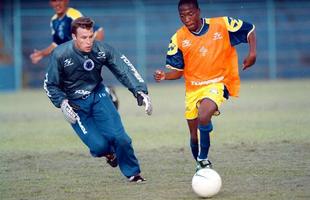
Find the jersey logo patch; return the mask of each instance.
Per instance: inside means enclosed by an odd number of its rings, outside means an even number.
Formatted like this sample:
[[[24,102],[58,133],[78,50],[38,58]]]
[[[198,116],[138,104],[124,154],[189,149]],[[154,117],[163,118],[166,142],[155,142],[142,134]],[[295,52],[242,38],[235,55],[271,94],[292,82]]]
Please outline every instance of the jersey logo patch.
[[[99,59],[104,58],[105,60],[106,57],[105,52],[100,52],[102,51],[98,52],[98,53],[96,58]]]
[[[183,48],[191,46],[191,41],[189,40],[183,40],[182,43],[182,47],[185,47]]]
[[[214,40],[219,40],[223,38],[224,37],[220,34],[222,33],[217,32],[215,34],[214,32],[213,39]]]
[[[67,58],[69,59],[65,59],[64,62],[64,68],[70,66],[74,64],[75,63],[73,63],[71,58]]]
[[[177,48],[175,44],[174,43],[170,43],[168,47],[168,51],[167,54],[169,55],[173,55],[177,53]]]
[[[199,51],[202,56],[206,56],[206,54],[208,51],[208,49],[203,46],[202,46]]]
[[[243,21],[238,19],[235,19],[231,17],[224,17],[226,18],[225,21],[227,29],[231,32],[235,32],[237,31],[242,27]]]
[[[170,43],[168,47],[168,50],[167,55],[171,55],[169,56],[175,55],[178,51],[177,39],[177,35],[175,33],[171,39]]]
[[[95,66],[93,61],[90,59],[88,59],[84,61],[83,66],[86,71],[90,71],[94,69]]]

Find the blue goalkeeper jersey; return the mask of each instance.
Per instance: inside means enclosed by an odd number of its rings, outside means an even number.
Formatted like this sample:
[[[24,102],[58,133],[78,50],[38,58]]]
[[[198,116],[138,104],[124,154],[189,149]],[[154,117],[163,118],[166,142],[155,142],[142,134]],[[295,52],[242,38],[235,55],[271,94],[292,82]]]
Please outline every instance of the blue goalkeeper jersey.
[[[113,73],[116,78],[136,96],[138,91],[141,91],[147,94],[148,92],[146,84],[143,79],[133,65],[127,58],[127,57],[107,44],[95,40],[91,52],[87,53],[79,51],[74,45],[73,39],[55,48],[52,53],[49,60],[47,73],[44,82],[44,88],[46,91],[47,95],[56,107],[60,107],[61,102],[65,99],[77,99],[90,94],[102,81],[101,71],[103,66],[105,66]]]

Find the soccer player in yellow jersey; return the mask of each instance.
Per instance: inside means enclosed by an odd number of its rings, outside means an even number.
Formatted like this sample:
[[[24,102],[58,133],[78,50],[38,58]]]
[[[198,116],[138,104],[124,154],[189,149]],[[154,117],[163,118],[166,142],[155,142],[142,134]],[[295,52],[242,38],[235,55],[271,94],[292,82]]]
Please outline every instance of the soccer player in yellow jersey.
[[[178,5],[179,17],[184,25],[172,36],[167,55],[166,66],[170,71],[156,70],[154,74],[154,79],[158,82],[165,80],[175,80],[184,77],[186,90],[185,101],[185,117],[187,120],[190,133],[190,144],[192,153],[194,158],[197,162],[197,166],[196,170],[207,167],[212,167],[208,155],[210,144],[210,133],[213,129],[211,120],[212,116],[220,114],[219,109],[220,105],[230,96],[238,97],[240,82],[238,67],[238,59],[236,50],[234,46],[241,43],[249,43],[249,52],[243,63],[243,70],[252,66],[256,60],[256,46],[255,25],[228,17],[206,18],[201,18],[199,6],[197,0],[180,0]]]

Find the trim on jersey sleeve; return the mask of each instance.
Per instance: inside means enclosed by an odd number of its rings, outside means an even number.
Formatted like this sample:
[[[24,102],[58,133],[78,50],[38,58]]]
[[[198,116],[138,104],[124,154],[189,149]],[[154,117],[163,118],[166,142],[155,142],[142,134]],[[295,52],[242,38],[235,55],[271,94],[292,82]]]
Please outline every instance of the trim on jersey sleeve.
[[[170,65],[166,65],[166,68],[175,70],[179,71],[183,71],[183,69],[181,69],[174,67]]]
[[[172,37],[170,43],[168,47],[167,55],[171,56],[175,55],[178,51],[177,38],[177,34],[175,33]]]
[[[166,65],[169,65],[175,67],[173,68],[183,69],[184,67],[184,63],[183,56],[182,52],[178,49],[176,54],[172,55],[167,55],[166,58]]]
[[[57,14],[54,14],[51,19],[51,22],[56,19],[57,19]]]
[[[253,24],[252,23],[253,27],[249,32],[247,35],[247,41],[249,36],[255,29],[255,25]]]
[[[235,19],[231,17],[223,17],[224,20],[226,25],[227,30],[231,32],[235,32],[237,31],[242,27],[243,21],[239,19]]]
[[[97,36],[98,32],[103,30],[102,26],[101,28],[100,26],[99,28],[95,30],[95,26],[94,29],[94,38]]]
[[[82,17],[83,16],[80,11],[77,10],[73,8],[69,8],[67,11],[67,13],[66,13],[68,17],[70,17],[74,20],[79,17]]]
[[[95,32],[97,32],[103,30],[103,27],[99,27]]]
[[[54,20],[52,16],[50,23],[51,36],[53,36],[55,33],[55,31],[53,27],[53,22]]]

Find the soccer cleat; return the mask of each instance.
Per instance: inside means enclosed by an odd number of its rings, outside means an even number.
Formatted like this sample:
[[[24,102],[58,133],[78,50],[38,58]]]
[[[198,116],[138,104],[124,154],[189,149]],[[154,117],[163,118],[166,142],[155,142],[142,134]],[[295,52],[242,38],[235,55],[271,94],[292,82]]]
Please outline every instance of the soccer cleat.
[[[106,160],[109,165],[114,168],[118,166],[118,163],[117,158],[115,154],[108,154],[104,157],[106,157]]]
[[[141,175],[137,174],[139,175],[132,176],[128,178],[129,182],[141,183],[146,181],[146,179],[144,179]]]
[[[212,164],[210,160],[206,159],[198,161],[197,162],[196,171],[197,171],[204,168],[211,168],[212,170]]]

